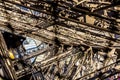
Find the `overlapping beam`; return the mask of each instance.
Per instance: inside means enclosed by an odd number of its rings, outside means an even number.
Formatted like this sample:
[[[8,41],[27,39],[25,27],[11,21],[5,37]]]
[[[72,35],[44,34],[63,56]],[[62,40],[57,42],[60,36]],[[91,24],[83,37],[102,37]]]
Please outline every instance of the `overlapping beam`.
[[[92,2],[89,1],[91,0],[84,0],[79,2],[78,0],[69,1],[67,0],[49,0],[51,1],[45,0],[37,1],[29,0],[23,1],[25,0],[2,0],[0,4],[0,10],[2,14],[0,16],[0,28],[2,31],[6,31],[19,35],[32,37],[39,40],[50,44],[55,44],[54,48],[57,48],[63,45],[75,46],[79,45],[92,46],[98,46],[99,49],[102,45],[102,47],[110,48],[114,49],[113,44],[120,44],[120,40],[114,37],[116,34],[120,36],[120,28],[116,32],[115,30],[107,29],[111,26],[109,24],[113,22],[115,23],[115,27],[119,28],[119,22],[118,20],[114,18],[107,15],[103,14],[102,15],[94,12],[100,10],[104,8],[104,12],[107,12],[108,7],[104,7],[106,5],[110,7],[113,6],[110,2],[106,4],[106,2],[96,2],[98,3]],[[68,50],[65,52],[61,52],[61,53],[51,57],[47,59],[40,62],[42,64],[36,64],[32,67],[37,67],[41,68],[40,66],[44,67],[49,66],[55,63],[58,66],[60,60],[66,58],[64,57],[74,56],[72,60],[74,60],[70,65],[68,64],[70,68],[68,68],[67,73],[71,72],[70,73],[67,77],[62,76],[65,78],[70,78],[71,74],[73,79],[74,77],[72,73],[74,70],[72,67],[76,66],[79,69],[78,67],[82,67],[77,65],[77,62],[81,60],[81,65],[86,67],[90,65],[86,62],[90,62],[92,63],[93,58],[92,57],[96,54],[89,54],[89,50],[88,48],[88,52],[80,51],[83,52],[83,57],[81,59],[79,55],[75,56],[73,55],[76,55],[71,53],[73,52],[77,53],[76,47],[75,50]],[[47,48],[38,52],[36,52],[28,56],[23,56],[26,58],[23,60],[29,59],[31,58],[47,52],[51,51],[50,45],[49,48]],[[88,7],[87,3],[95,3],[98,8],[97,9],[90,7]],[[93,23],[96,21],[101,21],[103,25],[102,26],[98,26]],[[93,20],[94,18],[94,21],[90,22],[86,17],[88,16]],[[103,6],[102,8],[99,8],[99,4]],[[87,75],[87,74],[78,78],[79,79]],[[18,71],[17,75],[23,71],[19,71]],[[57,46],[56,42],[57,43],[55,39],[59,42]],[[23,76],[25,72],[23,70],[24,73],[19,76]],[[57,75],[55,71],[53,75]],[[75,73],[75,76],[77,76],[77,73]],[[30,70],[27,72],[31,71],[33,71],[28,68]],[[95,73],[94,71],[90,74]],[[115,49],[114,51],[113,55],[115,53]],[[59,72],[63,70],[58,70]],[[89,64],[93,67],[92,64]],[[113,45],[110,45],[108,44],[112,44]],[[92,4],[88,5],[91,6],[91,5]],[[49,75],[49,70],[48,73]]]
[[[112,31],[108,29],[106,29],[86,23],[84,23],[70,18],[63,17],[58,15],[58,16],[61,19],[67,20],[75,23],[82,24],[82,26],[88,26],[97,29],[97,30],[101,30],[106,32],[107,31],[107,32],[114,33],[114,34],[119,34],[119,32],[116,31]],[[24,27],[25,25],[23,25],[23,30],[21,34],[26,34],[29,33],[29,32],[32,33],[32,32],[36,34],[33,35],[38,35],[41,36],[41,35],[38,34],[37,33],[35,33],[35,31],[32,30],[35,29],[37,30],[37,28],[34,28],[34,25],[33,28],[31,28],[31,30],[27,29],[26,31]],[[41,11],[34,8],[28,7],[19,3],[16,3],[16,2],[6,1],[13,4],[16,4],[16,5],[22,6],[40,12],[40,13],[44,13],[43,11],[41,12]],[[52,15],[52,16],[55,16],[52,14],[48,12],[47,13],[45,12],[45,14],[47,14],[47,15]],[[44,34],[42,33],[42,36],[45,37],[43,36]],[[29,26],[25,27],[28,28]],[[99,36],[100,34],[97,34]],[[20,25],[22,25],[21,23]],[[15,27],[17,26],[15,25]],[[17,30],[16,32],[18,32]],[[31,35],[30,33],[29,35]],[[83,10],[83,11],[85,11]],[[111,39],[113,39],[111,38]],[[47,1],[46,1],[47,2]],[[76,9],[76,8],[75,8]],[[79,10],[79,9],[78,10]],[[44,17],[43,17],[44,18]],[[13,22],[12,22],[13,23]],[[62,24],[62,23],[61,24]],[[31,25],[30,26],[31,26]],[[16,30],[16,29],[15,29]],[[19,30],[19,29],[18,30]],[[28,31],[28,32],[27,32]],[[87,31],[86,31],[87,32]],[[113,40],[114,40],[114,39]],[[75,43],[76,43],[76,42]]]

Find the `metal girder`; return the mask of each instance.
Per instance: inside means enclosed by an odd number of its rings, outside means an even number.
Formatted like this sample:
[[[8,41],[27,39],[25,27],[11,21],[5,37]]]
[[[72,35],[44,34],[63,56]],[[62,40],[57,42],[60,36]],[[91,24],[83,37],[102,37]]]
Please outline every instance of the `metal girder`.
[[[30,79],[33,79],[37,74],[41,75],[36,79],[40,80],[40,78],[45,79],[43,78],[50,79],[57,79],[58,77],[58,80],[63,79],[88,79],[88,80],[94,77],[95,77],[97,71],[103,71],[103,74],[107,72],[106,68],[111,69],[110,67],[114,68],[115,66],[114,62],[117,61],[118,64],[119,62],[118,58],[117,60],[116,57],[118,53],[119,56],[119,47],[116,48],[114,45],[119,44],[120,40],[120,39],[115,37],[116,35],[120,35],[120,27],[119,29],[120,24],[119,19],[111,15],[109,17],[108,13],[113,9],[118,10],[118,3],[107,2],[107,1],[102,0],[103,2],[98,1],[86,0],[80,0],[82,1],[74,0],[39,0],[41,1],[35,0],[2,0],[0,4],[0,12],[2,13],[0,16],[0,29],[1,31],[5,31],[26,37],[31,37],[35,39],[37,39],[43,42],[47,43],[53,46],[49,46],[37,52],[32,53],[28,55],[23,56],[23,58],[19,58],[16,62],[11,60],[14,64],[22,65],[22,69],[17,69],[21,71],[16,71],[17,78],[21,78],[24,76],[29,76],[29,73],[32,78]],[[40,55],[44,55],[45,53],[49,53],[44,60],[33,63],[33,64],[29,63],[29,59],[34,58],[32,57],[37,57]],[[68,69],[64,70],[66,66],[63,66],[66,64]],[[51,70],[53,69],[52,65],[55,65],[54,70]],[[104,58],[103,63],[100,58]],[[98,13],[99,11],[103,11],[103,13]],[[48,69],[47,73],[45,73],[46,68],[47,69]],[[114,63],[110,65],[109,65],[112,61]],[[109,76],[107,76],[103,78],[107,78]],[[109,75],[110,76],[113,74]]]
[[[94,12],[96,12],[107,9],[111,7],[118,6],[120,5],[120,1],[118,0],[115,1],[114,0],[111,4],[104,7],[99,8],[93,11]]]
[[[0,62],[2,66],[3,74],[4,76],[1,76],[4,78],[5,77],[5,79],[16,80],[16,76],[14,75],[14,71],[11,65],[10,59],[8,58],[9,54],[8,56],[8,50],[5,42],[3,36],[1,32],[0,33],[0,58],[1,58]],[[0,75],[1,75],[1,74],[0,73]]]
[[[79,24],[79,23],[85,26],[87,25],[88,26],[96,29],[96,27],[99,31],[100,30],[106,31],[112,33],[119,34],[119,32],[113,31],[107,29],[101,28],[97,26],[91,25],[87,23],[85,23],[72,19],[64,17],[58,16],[59,17],[66,20],[77,23]],[[99,36],[101,35],[97,34],[95,34]],[[34,11],[34,8],[32,8],[33,9]],[[25,7],[24,5],[23,7]],[[26,8],[28,8],[27,6]],[[32,31],[31,29],[30,31]],[[8,2],[9,2],[9,1],[8,0]],[[14,2],[13,1],[13,3],[14,3]],[[18,3],[17,4],[18,6]],[[30,7],[30,9],[31,9],[31,8]],[[76,8],[75,7],[75,9],[76,9]],[[36,10],[37,9],[35,9],[35,10]],[[47,13],[46,12],[46,14],[47,14]],[[24,34],[24,33],[23,32],[23,34]]]
[[[85,75],[81,77],[76,79],[76,80],[80,80],[80,79],[85,77],[89,75],[102,70],[102,69],[106,69],[105,68],[115,64],[119,62],[120,62],[120,61],[116,61],[116,62],[106,66],[101,68],[100,69],[90,73]]]

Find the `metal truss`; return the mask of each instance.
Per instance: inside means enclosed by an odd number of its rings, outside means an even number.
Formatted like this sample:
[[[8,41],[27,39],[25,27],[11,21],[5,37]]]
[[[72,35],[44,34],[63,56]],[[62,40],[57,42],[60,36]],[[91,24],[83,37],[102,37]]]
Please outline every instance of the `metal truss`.
[[[93,5],[88,1],[88,3],[88,5],[83,5],[86,3],[87,3],[87,1],[82,1],[84,2],[78,5],[71,1],[33,1],[31,0],[23,2],[25,1],[22,1],[17,0],[13,1],[7,0],[0,4],[3,9],[0,9],[4,12],[6,12],[6,13],[2,15],[6,17],[7,14],[9,19],[10,16],[10,21],[8,20],[13,27],[14,30],[15,28],[15,32],[19,34],[26,34],[26,35],[30,33],[30,35],[30,36],[32,35],[31,33],[35,33],[33,35],[38,34],[40,32],[41,28],[46,30],[47,32],[45,33],[49,32],[53,33],[54,35],[54,32],[51,32],[52,30],[48,30],[49,27],[56,25],[62,25],[63,27],[67,27],[69,30],[68,26],[71,26],[71,24],[75,25],[73,26],[72,31],[74,27],[75,30],[77,25],[78,30],[76,30],[76,34],[78,32],[83,32],[83,35],[79,34],[82,36],[85,34],[95,36],[93,37],[99,38],[103,38],[107,39],[105,42],[110,40],[117,41],[117,39],[115,39],[114,35],[118,35],[120,34],[118,30],[119,23],[119,22],[120,21],[113,17],[109,17],[106,13],[108,13],[110,9],[111,11],[111,7],[110,5],[116,6],[120,4],[112,3],[107,5],[107,6],[109,5],[108,10],[102,11],[104,14],[99,14],[97,9],[93,7],[88,7]],[[112,30],[108,27],[111,27],[114,23],[114,26],[117,30],[113,31],[110,31]],[[16,21],[17,21],[18,24],[18,19],[20,24],[16,26],[16,23],[12,23]],[[40,34],[42,35],[39,34],[39,36],[48,35],[44,33]],[[19,29],[20,26],[21,28],[21,24],[23,28]],[[104,4],[100,6],[106,6]],[[66,36],[70,36],[71,38],[71,34]],[[92,21],[90,22],[89,19],[94,21]],[[96,6],[100,4],[101,2],[100,3],[96,5]],[[20,17],[18,18],[17,18],[18,15]],[[35,7],[39,7],[39,9],[37,8]],[[14,18],[16,18],[16,20],[15,19],[11,19]],[[15,16],[17,17],[14,17],[11,16]],[[22,18],[24,19],[19,19],[20,18]],[[101,11],[101,9],[98,10]],[[62,35],[61,35],[61,36],[65,37]],[[14,13],[16,14],[11,14]],[[58,32],[61,33],[63,32]],[[49,39],[48,36],[47,38]],[[109,1],[108,3],[110,3]],[[112,38],[111,36],[112,34]],[[58,36],[57,38],[59,38]],[[72,40],[71,42],[73,42]],[[83,41],[82,43],[84,43]],[[94,5],[94,2],[93,3]],[[27,16],[28,15],[30,16]],[[119,15],[118,16],[119,18]],[[33,19],[34,18],[36,19]],[[96,24],[97,23],[99,24]],[[65,24],[67,25],[64,25]],[[24,27],[25,26],[27,27]],[[19,32],[21,33],[18,33]],[[60,39],[61,41],[61,38]]]
[[[25,78],[31,80],[54,80],[52,79],[59,80],[85,80],[98,79],[103,80],[109,77],[119,73],[119,61],[120,37],[119,39],[120,31],[120,27],[119,29],[120,23],[120,0],[0,0],[0,29],[2,33],[7,32],[17,35],[15,36],[30,37],[39,40],[47,44],[47,48],[41,49],[36,52],[34,52],[29,55],[23,55],[19,58],[14,60],[9,60],[12,67],[10,72],[8,69],[10,76],[9,77],[13,80],[21,80]],[[28,62],[31,58],[40,56],[41,55],[46,55],[46,58],[44,60],[32,63]],[[19,54],[20,55],[24,53],[24,51]],[[7,46],[8,44],[3,43]],[[3,40],[0,44],[2,44]],[[4,67],[7,68],[9,67]]]

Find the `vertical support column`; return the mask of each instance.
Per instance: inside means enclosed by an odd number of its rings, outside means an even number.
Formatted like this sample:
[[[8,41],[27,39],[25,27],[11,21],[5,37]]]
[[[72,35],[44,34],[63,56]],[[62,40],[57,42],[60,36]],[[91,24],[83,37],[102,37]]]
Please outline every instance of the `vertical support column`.
[[[15,73],[13,71],[13,67],[12,69],[11,63],[9,59],[8,54],[7,46],[4,40],[4,38],[1,32],[0,33],[0,61],[3,68],[2,67],[5,78],[7,78],[9,80],[17,80],[15,77]]]

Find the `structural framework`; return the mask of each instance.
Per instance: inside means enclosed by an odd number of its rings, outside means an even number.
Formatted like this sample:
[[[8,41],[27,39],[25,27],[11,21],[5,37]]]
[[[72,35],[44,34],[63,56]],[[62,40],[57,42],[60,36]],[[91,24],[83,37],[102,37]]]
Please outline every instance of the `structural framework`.
[[[120,4],[120,0],[0,0],[0,65],[0,75],[3,80],[109,80],[107,79],[117,80],[120,76],[120,58]],[[41,41],[41,44],[38,45],[37,50],[28,53],[23,44],[23,42],[27,44],[26,37],[29,37]],[[33,59],[33,61],[30,60]]]

